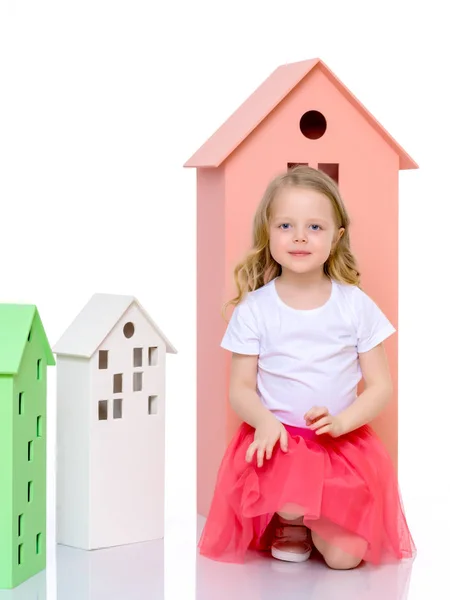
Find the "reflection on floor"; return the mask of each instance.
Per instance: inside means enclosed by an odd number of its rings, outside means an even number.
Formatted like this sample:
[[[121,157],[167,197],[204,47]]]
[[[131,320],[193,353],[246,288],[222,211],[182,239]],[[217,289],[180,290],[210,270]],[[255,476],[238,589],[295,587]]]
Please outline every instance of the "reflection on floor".
[[[318,557],[314,556],[307,562],[300,564],[287,563],[273,559],[269,556],[262,556],[255,553],[245,565],[222,564],[199,556],[197,564],[197,600],[227,600],[231,598],[250,600],[274,600],[280,598],[284,600],[340,600],[406,600],[414,561],[405,561],[398,565],[392,565],[375,568],[366,565],[351,571],[337,571],[329,569]],[[205,521],[199,517],[199,531]]]
[[[144,598],[154,598],[159,600],[164,598],[164,543],[162,539],[156,541],[88,552],[62,546],[58,546],[57,563],[57,600],[140,600]]]
[[[243,565],[223,564],[196,555],[196,542],[204,523],[203,517],[198,519],[197,528],[183,516],[176,522],[168,523],[165,540],[88,552],[62,546],[53,547],[50,552],[47,570],[11,591],[0,591],[0,600],[108,600],[200,600],[291,600],[424,600],[432,594],[439,598],[448,598],[447,571],[447,541],[450,535],[450,521],[446,496],[425,499],[417,505],[414,522],[415,541],[419,549],[416,560],[377,568],[366,566],[350,571],[334,571],[328,568],[316,557],[300,565],[286,563],[255,554]],[[430,504],[434,507],[433,511],[424,511]]]

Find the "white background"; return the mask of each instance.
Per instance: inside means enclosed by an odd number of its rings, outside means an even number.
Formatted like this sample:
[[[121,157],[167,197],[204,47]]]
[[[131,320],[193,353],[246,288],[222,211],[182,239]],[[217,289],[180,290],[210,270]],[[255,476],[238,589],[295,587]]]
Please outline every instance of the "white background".
[[[449,523],[448,425],[450,416],[448,376],[450,325],[448,314],[449,200],[448,177],[450,135],[447,31],[443,2],[282,1],[273,2],[193,0],[157,3],[134,0],[85,0],[69,1],[2,0],[0,7],[0,301],[36,303],[52,345],[95,291],[136,295],[180,352],[168,358],[167,417],[167,531],[165,555],[165,594],[169,598],[194,598],[196,529],[195,518],[195,282],[196,274],[195,171],[182,169],[183,163],[279,64],[320,56],[419,164],[421,170],[400,172],[400,478],[407,515],[419,548],[436,544],[436,554],[429,569],[446,564],[439,556],[447,550],[442,536]],[[49,571],[54,561],[54,483],[53,460],[55,400],[53,368],[49,388]],[[420,598],[436,584],[435,576],[413,573],[410,598]],[[54,599],[55,587],[50,577],[47,598]]]

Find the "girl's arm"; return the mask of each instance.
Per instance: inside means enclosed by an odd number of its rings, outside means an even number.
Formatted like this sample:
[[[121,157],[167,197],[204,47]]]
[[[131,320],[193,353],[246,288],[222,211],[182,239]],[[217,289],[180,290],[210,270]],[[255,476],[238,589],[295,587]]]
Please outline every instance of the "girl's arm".
[[[245,422],[256,429],[259,423],[268,417],[274,418],[270,411],[264,407],[256,391],[258,355],[245,355],[233,353],[231,361],[230,383],[229,390],[229,398],[231,406],[238,416]]]
[[[365,385],[365,389],[352,404],[338,415],[344,433],[352,431],[364,425],[369,423],[380,414],[392,398],[393,388],[387,359],[383,344],[381,343],[369,351],[359,354],[360,365]]]

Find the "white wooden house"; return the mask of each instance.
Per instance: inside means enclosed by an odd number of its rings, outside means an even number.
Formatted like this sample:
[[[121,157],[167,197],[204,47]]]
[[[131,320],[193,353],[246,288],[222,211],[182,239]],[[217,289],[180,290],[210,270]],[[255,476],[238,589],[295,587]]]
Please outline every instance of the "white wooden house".
[[[57,358],[57,543],[88,550],[157,539],[164,536],[165,409],[165,375],[166,353],[177,353],[173,346],[134,297],[108,294],[95,294],[53,348]]]

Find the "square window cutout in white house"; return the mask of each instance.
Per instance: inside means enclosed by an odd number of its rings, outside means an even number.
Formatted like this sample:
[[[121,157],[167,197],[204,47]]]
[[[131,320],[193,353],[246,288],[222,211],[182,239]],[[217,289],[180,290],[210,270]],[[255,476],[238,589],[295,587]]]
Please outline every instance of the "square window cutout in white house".
[[[88,550],[159,539],[164,536],[165,370],[167,353],[177,353],[173,346],[137,300],[131,296],[95,294],[53,348],[57,361],[57,543]]]

